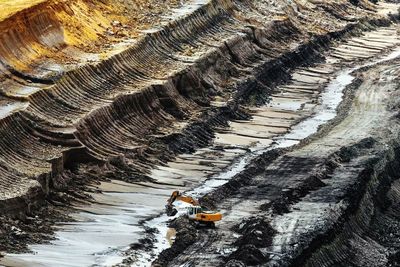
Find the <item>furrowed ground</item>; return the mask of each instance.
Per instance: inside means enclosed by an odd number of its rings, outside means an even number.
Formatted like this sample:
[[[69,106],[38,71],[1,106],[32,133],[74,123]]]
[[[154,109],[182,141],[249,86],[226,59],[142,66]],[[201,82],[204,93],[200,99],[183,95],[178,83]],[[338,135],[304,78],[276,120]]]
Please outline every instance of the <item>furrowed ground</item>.
[[[3,1],[0,5],[0,176],[1,248],[5,253],[31,251],[35,254],[7,254],[0,263],[9,266],[144,266],[220,266],[264,265],[269,266],[396,266],[398,250],[395,240],[397,194],[398,80],[399,28],[397,22],[397,5],[393,3],[374,4],[369,1],[254,1],[248,0],[172,1],[52,1]],[[200,198],[204,205],[220,210],[225,218],[214,229],[199,229],[183,218],[169,218],[163,214],[165,201],[173,190],[185,191]],[[41,243],[54,237],[50,244],[27,246],[32,243]],[[170,244],[166,236],[167,232],[175,236]]]

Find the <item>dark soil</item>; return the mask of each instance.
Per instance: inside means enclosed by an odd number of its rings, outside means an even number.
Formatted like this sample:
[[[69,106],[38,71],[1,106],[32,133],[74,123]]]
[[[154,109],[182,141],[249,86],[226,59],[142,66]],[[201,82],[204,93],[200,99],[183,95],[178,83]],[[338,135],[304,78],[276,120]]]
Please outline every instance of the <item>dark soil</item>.
[[[260,209],[264,211],[271,209],[273,214],[281,215],[289,212],[289,206],[297,202],[302,198],[307,195],[312,191],[316,190],[321,187],[325,186],[325,183],[321,181],[322,180],[316,176],[321,174],[316,174],[318,175],[313,175],[308,178],[302,182],[302,184],[295,188],[286,190],[282,192],[280,197],[268,203],[261,205]]]
[[[265,248],[269,247],[272,243],[273,238],[275,231],[270,225],[268,220],[263,217],[253,217],[235,226],[233,230],[241,235],[234,244],[237,248],[237,250],[231,254],[229,256],[226,260],[226,266],[248,266],[259,265],[267,262],[269,257],[265,255],[261,252],[260,248]]]
[[[198,232],[202,230],[197,230],[196,224],[192,221],[185,217],[180,217],[170,222],[169,226],[173,228],[177,229],[177,234],[173,246],[161,252],[157,259],[153,262],[152,266],[167,266],[168,263],[191,245],[195,243],[198,239]]]
[[[258,248],[268,247],[272,244],[272,240],[275,233],[275,230],[271,227],[269,222],[267,218],[261,217],[253,217],[235,226],[233,230],[241,235],[235,243],[236,246],[240,248],[244,244],[248,244],[256,246]]]
[[[239,249],[230,255],[229,260],[226,266],[232,266],[232,261],[237,264],[237,263],[244,264],[244,266],[252,266],[261,265],[267,262],[269,258],[265,256],[256,246],[249,244],[237,248]]]
[[[93,173],[97,166],[86,166],[79,169],[66,172],[56,180],[52,186],[57,189],[52,190],[40,206],[34,207],[28,212],[5,216],[5,215],[0,216],[0,251],[5,251],[9,253],[17,253],[30,252],[27,247],[29,244],[44,243],[48,242],[54,239],[54,225],[60,222],[68,222],[72,220],[69,214],[75,211],[73,205],[79,203],[89,203],[92,199],[88,193],[93,191],[92,187],[88,186],[100,182],[94,180],[88,173]],[[86,175],[81,174],[86,171]]]
[[[251,183],[251,177],[253,177],[257,174],[262,173],[268,165],[281,155],[287,150],[284,149],[275,149],[267,152],[253,160],[246,168],[246,170],[232,178],[229,182],[220,187],[201,198],[200,201],[201,205],[207,207],[211,209],[215,209],[217,204],[226,198],[233,195],[237,193],[238,189],[242,187]]]

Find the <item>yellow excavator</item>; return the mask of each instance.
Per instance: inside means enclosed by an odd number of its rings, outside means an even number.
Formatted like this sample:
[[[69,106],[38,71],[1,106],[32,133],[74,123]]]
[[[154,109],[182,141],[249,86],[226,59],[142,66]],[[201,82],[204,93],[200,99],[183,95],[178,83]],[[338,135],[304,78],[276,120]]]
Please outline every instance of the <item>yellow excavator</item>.
[[[166,207],[166,212],[168,216],[175,216],[178,211],[173,204],[177,200],[185,202],[191,205],[187,209],[187,214],[188,218],[197,222],[208,225],[213,226],[216,221],[220,221],[222,218],[222,214],[218,212],[208,211],[204,208],[200,206],[199,202],[195,199],[189,196],[184,196],[178,191],[174,191],[169,199],[168,199]]]

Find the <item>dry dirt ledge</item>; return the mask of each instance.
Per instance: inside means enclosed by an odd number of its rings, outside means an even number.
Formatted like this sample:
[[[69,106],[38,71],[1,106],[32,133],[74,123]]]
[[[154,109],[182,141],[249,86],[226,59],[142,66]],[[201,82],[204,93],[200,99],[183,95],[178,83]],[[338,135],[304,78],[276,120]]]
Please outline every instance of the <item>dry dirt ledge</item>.
[[[360,1],[358,6],[345,1],[326,1],[313,4],[295,0],[291,6],[285,1],[277,1],[273,9],[268,1],[247,1],[213,0],[187,16],[171,22],[160,30],[141,37],[128,49],[95,65],[88,65],[68,72],[50,71],[48,66],[42,67],[39,58],[56,59],[70,39],[73,47],[80,47],[86,52],[82,43],[74,43],[76,31],[69,35],[67,26],[60,25],[58,9],[66,16],[71,11],[65,1],[55,2],[43,9],[33,6],[34,11],[45,10],[36,16],[27,16],[29,9],[18,12],[1,23],[5,29],[26,16],[34,20],[20,29],[3,30],[3,39],[14,35],[16,43],[11,46],[3,46],[1,101],[0,140],[0,206],[2,215],[30,212],[35,200],[42,201],[54,192],[63,191],[72,194],[69,185],[75,178],[85,177],[131,179],[149,179],[146,175],[153,164],[167,161],[177,153],[192,151],[212,140],[214,127],[224,126],[231,118],[246,118],[238,105],[254,92],[268,93],[274,85],[286,79],[282,70],[309,62],[332,39],[341,37],[352,30],[390,24],[389,20],[375,14],[373,5],[366,1]],[[77,40],[85,40],[93,34],[84,32]],[[105,25],[114,19],[111,15]],[[87,0],[86,6],[94,4]],[[50,49],[56,54],[47,54]],[[60,69],[57,64],[51,68]]]

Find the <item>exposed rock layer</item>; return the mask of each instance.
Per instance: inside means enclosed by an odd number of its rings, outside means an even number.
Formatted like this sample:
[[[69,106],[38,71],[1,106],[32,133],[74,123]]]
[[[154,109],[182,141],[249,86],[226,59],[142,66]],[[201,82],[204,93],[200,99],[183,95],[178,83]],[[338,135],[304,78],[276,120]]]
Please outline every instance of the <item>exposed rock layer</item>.
[[[81,162],[115,162],[131,170],[131,174],[142,178],[153,163],[161,161],[177,152],[206,144],[212,136],[212,128],[207,132],[196,130],[196,123],[206,120],[220,126],[234,115],[242,98],[256,90],[268,92],[271,82],[279,81],[283,74],[278,71],[289,62],[300,64],[331,38],[343,34],[353,26],[349,21],[364,20],[365,16],[374,17],[370,11],[362,10],[346,2],[290,5],[281,2],[277,10],[270,11],[268,3],[260,2],[223,0],[225,1],[211,1],[189,15],[170,23],[161,30],[144,36],[131,48],[96,65],[85,66],[68,72],[55,79],[48,79],[17,70],[10,62],[22,62],[19,58],[3,60],[7,66],[6,84],[16,76],[24,81],[47,85],[45,89],[36,90],[26,97],[26,102],[16,102],[7,97],[3,101],[14,108],[0,120],[2,154],[0,162],[5,177],[13,177],[1,183],[8,193],[2,196],[4,200],[28,195],[21,188],[26,188],[30,192],[40,192],[32,178],[40,182],[45,194],[55,182],[51,180],[61,175],[65,166],[72,166]],[[51,22],[52,27],[41,30],[40,25],[49,24],[56,14],[46,8],[42,15],[33,16],[32,21],[23,21],[29,25],[39,25],[34,38],[24,38],[52,47],[63,46],[59,24]],[[19,50],[4,51],[4,55],[21,57],[22,43]],[[322,19],[311,25],[308,20],[317,13]],[[10,97],[17,98],[16,94],[4,92]],[[375,19],[375,23],[385,23],[384,20]],[[216,107],[213,101],[218,99],[219,103]],[[11,186],[16,186],[16,190],[9,190]],[[31,48],[34,44],[23,43]],[[24,40],[23,36],[17,40]]]

